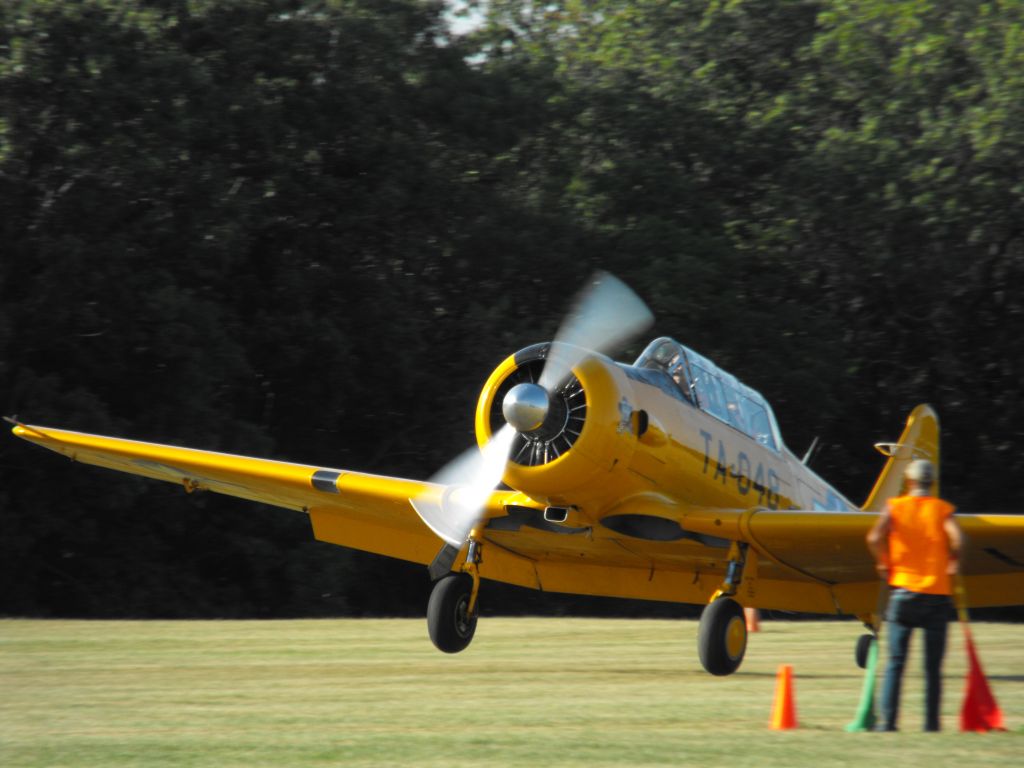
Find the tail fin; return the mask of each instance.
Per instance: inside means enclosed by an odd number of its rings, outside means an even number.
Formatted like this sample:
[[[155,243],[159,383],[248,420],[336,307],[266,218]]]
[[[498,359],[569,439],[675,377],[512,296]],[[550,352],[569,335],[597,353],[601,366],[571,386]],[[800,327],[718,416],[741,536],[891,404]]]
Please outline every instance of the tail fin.
[[[900,495],[905,467],[914,459],[925,458],[933,462],[938,473],[940,466],[940,441],[938,416],[930,406],[922,404],[917,406],[909,416],[904,430],[897,443],[878,443],[875,447],[885,455],[889,457],[866,502],[861,509],[865,511],[880,511],[888,498]]]

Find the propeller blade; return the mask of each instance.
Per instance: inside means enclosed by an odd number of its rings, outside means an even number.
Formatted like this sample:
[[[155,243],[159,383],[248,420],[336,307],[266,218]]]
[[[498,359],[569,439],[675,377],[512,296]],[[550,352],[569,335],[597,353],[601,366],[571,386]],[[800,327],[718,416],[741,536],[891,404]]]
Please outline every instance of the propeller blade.
[[[461,547],[475,526],[482,520],[485,505],[490,495],[501,480],[510,449],[517,431],[507,424],[499,430],[483,448],[471,448],[448,464],[433,477],[430,482],[444,487],[439,496],[429,493],[409,501],[423,521],[438,536],[453,546]]]
[[[654,319],[653,315],[641,299],[625,284],[607,272],[598,272],[577,299],[573,309],[562,323],[549,352],[548,359],[537,383],[550,393],[568,377],[572,369],[592,350],[604,354],[613,350],[651,325]]]

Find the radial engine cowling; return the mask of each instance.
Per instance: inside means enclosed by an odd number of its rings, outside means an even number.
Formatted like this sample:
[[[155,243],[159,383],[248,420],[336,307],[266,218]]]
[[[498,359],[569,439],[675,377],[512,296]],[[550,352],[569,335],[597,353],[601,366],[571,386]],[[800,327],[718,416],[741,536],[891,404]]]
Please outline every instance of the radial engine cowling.
[[[590,355],[574,368],[568,379],[547,393],[536,384],[546,361],[551,344],[538,344],[520,351],[503,361],[490,376],[481,393],[476,411],[476,432],[478,443],[482,446],[507,422],[517,429],[503,479],[507,485],[536,499],[555,504],[583,504],[588,496],[588,487],[598,475],[627,468],[636,440],[632,425],[632,410],[626,395],[631,389],[625,376],[614,362],[601,355]]]

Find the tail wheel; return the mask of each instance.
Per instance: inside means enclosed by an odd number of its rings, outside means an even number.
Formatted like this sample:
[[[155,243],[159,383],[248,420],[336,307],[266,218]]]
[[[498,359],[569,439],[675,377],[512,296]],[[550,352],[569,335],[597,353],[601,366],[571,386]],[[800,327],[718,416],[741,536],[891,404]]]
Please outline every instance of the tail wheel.
[[[705,607],[700,620],[698,635],[698,651],[701,663],[708,672],[717,676],[723,676],[731,674],[737,670],[741,663],[745,653],[747,641],[747,631],[744,613],[741,605],[730,597],[720,597]]]
[[[866,668],[871,646],[875,640],[875,636],[871,634],[862,634],[857,640],[855,650],[855,660],[858,667],[862,669]]]
[[[465,649],[473,639],[477,622],[477,613],[470,615],[468,611],[473,584],[472,578],[465,574],[452,573],[439,580],[432,591],[428,604],[427,615],[428,630],[431,640],[438,649],[446,653],[457,653]]]

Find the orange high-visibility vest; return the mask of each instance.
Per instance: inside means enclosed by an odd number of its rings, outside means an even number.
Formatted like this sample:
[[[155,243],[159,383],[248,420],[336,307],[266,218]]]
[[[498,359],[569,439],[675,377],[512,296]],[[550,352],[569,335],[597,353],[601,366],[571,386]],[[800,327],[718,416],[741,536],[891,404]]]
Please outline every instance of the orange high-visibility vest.
[[[947,571],[950,555],[949,542],[943,523],[955,512],[955,507],[942,499],[928,496],[904,496],[890,499],[888,503],[891,521],[888,539],[889,559],[889,583],[894,587],[900,587],[914,592],[933,594],[951,594],[951,581]]]

